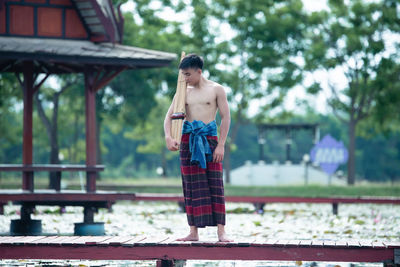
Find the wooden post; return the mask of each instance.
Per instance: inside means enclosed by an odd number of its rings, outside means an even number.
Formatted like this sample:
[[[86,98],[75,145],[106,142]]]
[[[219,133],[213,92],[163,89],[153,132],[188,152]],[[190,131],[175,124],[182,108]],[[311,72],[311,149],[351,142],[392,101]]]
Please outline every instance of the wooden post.
[[[84,223],[93,223],[94,221],[94,217],[95,209],[94,207],[86,206],[84,208]]]
[[[54,172],[54,176],[53,179],[55,180],[54,183],[55,187],[54,188],[58,193],[61,189],[61,177],[62,175],[60,171],[56,171],[58,172]]]
[[[259,202],[255,202],[257,203],[253,203],[254,207],[255,207],[255,211],[259,214],[264,214],[264,209],[265,203]]]
[[[156,267],[174,267],[175,265],[173,260],[157,260],[156,265]]]
[[[96,95],[96,91],[94,87],[95,78],[94,75],[94,71],[88,67],[85,67],[84,75],[85,83],[85,92],[86,122],[86,166],[95,166],[97,162],[96,139],[96,104],[95,99]],[[87,171],[86,180],[86,192],[96,192],[96,183],[97,173],[93,172]],[[84,223],[89,223],[89,224],[94,222],[94,211],[93,207],[85,206],[84,209]]]
[[[33,99],[34,87],[33,89],[34,82],[33,61],[28,61],[23,63],[23,74],[24,78],[23,85],[23,102],[24,106],[23,113],[23,165],[29,165],[33,163],[33,121],[32,117],[33,111]],[[25,190],[34,191],[34,177],[32,171],[23,171],[23,178],[22,189]]]
[[[4,205],[5,205],[8,203],[0,202],[0,215],[4,215]]]
[[[179,212],[183,212],[182,213],[186,212],[185,205],[186,204],[182,201],[179,201],[178,204],[179,208]]]
[[[95,101],[96,91],[94,87],[94,71],[92,71],[87,67],[84,72],[85,78],[85,86],[86,120],[86,165],[91,166],[95,166],[97,162],[96,139],[96,103]],[[87,177],[86,188],[87,192],[96,192],[96,184],[97,172],[87,172]]]
[[[338,203],[332,203],[332,210],[334,215],[338,215]]]

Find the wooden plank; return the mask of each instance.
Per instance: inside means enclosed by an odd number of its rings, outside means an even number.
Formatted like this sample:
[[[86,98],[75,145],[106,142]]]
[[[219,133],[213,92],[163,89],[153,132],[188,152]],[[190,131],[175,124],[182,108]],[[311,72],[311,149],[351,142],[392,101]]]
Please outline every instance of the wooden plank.
[[[20,239],[16,241],[15,242],[16,245],[22,245],[31,244],[36,241],[39,240],[46,238],[46,236],[26,236],[25,238],[21,239]]]
[[[274,246],[275,243],[279,241],[278,239],[274,239],[261,237],[257,237],[252,243],[251,245],[254,246],[258,246],[262,247],[269,246]]]
[[[175,239],[171,236],[167,236],[167,238],[163,240],[162,240],[156,244],[158,245],[156,246],[169,246],[170,242],[174,241]]]
[[[85,244],[86,245],[96,245],[101,242],[111,239],[113,237],[107,236],[90,236],[86,239]]]
[[[242,238],[236,238],[232,241],[234,242],[223,242],[217,241],[218,246],[219,245],[234,246],[244,247],[248,247],[254,242],[256,238],[249,237],[246,237]]]
[[[312,245],[313,240],[300,240],[299,246],[303,246],[308,247]]]
[[[56,245],[60,246],[64,244],[62,243],[65,241],[73,241],[71,240],[76,239],[79,237],[77,236],[58,236],[58,237],[48,241],[47,244],[50,245]]]
[[[372,247],[372,242],[374,241],[368,240],[359,240],[360,246],[363,247]]]
[[[256,236],[256,238],[251,242],[251,246],[259,246],[264,244],[266,240],[264,237],[260,236]]]
[[[135,245],[142,246],[154,246],[163,241],[167,240],[168,238],[168,236],[150,236],[140,241],[135,242]]]
[[[323,247],[324,243],[324,241],[322,240],[312,240],[312,247]]]
[[[64,238],[58,241],[61,241],[57,244],[64,246],[84,245],[86,241],[86,236],[69,236]]]
[[[186,247],[191,246],[191,242],[181,241],[176,240],[182,237],[180,236],[173,236],[175,237],[171,237],[168,242],[168,245],[171,246],[178,247],[176,246],[182,247]]]
[[[13,243],[21,239],[25,238],[25,236],[8,236],[7,238],[7,235],[4,239],[3,237],[0,243],[4,244],[8,244]]]
[[[104,165],[97,165],[93,166],[81,165],[75,164],[75,165],[53,164],[0,164],[0,171],[34,171],[32,172],[39,171],[91,171],[95,172],[102,171],[105,169]]]
[[[376,242],[372,242],[372,247],[375,248],[386,248],[385,244],[380,241],[374,241]]]
[[[338,247],[347,247],[347,241],[343,240],[339,240],[335,242],[335,246]]]
[[[330,240],[324,240],[323,242],[323,246],[326,247],[326,246],[331,247],[335,247],[336,243],[336,241]]]
[[[15,236],[0,236],[0,244],[7,241],[7,240],[15,238]]]
[[[299,240],[288,240],[288,241],[286,245],[287,246],[299,246],[301,241]]]
[[[49,244],[54,240],[62,238],[61,236],[49,236],[43,239],[32,241],[31,244],[38,245],[45,244]]]
[[[127,241],[122,244],[122,246],[126,247],[130,247],[136,245],[136,243],[141,241],[147,238],[145,237],[147,236],[138,236],[134,238],[134,239]]]
[[[208,240],[200,240],[198,241],[191,241],[191,246],[198,247],[214,247],[218,246],[219,247],[224,247],[228,245],[225,243],[218,243],[218,241]]]
[[[394,248],[399,249],[400,247],[400,241],[385,241],[383,242],[386,247],[390,248]]]
[[[82,259],[105,260],[147,260],[160,259],[213,260],[257,260],[280,261],[330,261],[353,262],[373,262],[394,261],[394,249],[372,248],[349,248],[327,247],[283,247],[279,246],[249,247],[219,247],[187,246],[183,247],[155,246],[140,246],[128,247],[120,246],[116,247],[92,246],[57,246],[53,245],[31,246],[27,249],[21,250],[20,246],[12,245],[1,245],[0,254],[0,259],[22,259],[26,258],[39,259]]]
[[[276,243],[279,242],[279,239],[266,239],[265,245],[268,246],[275,246]]]
[[[384,197],[357,198],[347,197],[337,198],[331,197],[323,198],[301,197],[273,197],[263,196],[265,197],[257,196],[226,196],[225,199],[228,202],[258,203],[316,203],[314,204],[323,203],[355,203],[353,204],[362,203],[391,204],[400,204],[400,198]],[[164,194],[150,193],[152,194],[140,194],[140,199],[146,201],[157,201],[155,200],[163,201],[169,198],[171,202],[172,201],[179,201],[174,198]]]
[[[99,192],[93,193],[77,192],[79,191],[71,192],[54,192],[49,193],[42,193],[38,192],[34,193],[21,192],[9,193],[0,193],[0,200],[8,201],[12,201],[16,203],[31,202],[45,204],[57,203],[66,202],[71,202],[71,206],[75,202],[91,202],[87,204],[104,203],[120,200],[136,200],[135,193],[115,193],[117,192],[103,193]]]
[[[352,247],[361,247],[361,245],[359,241],[357,240],[347,240],[347,246]]]
[[[136,238],[133,236],[114,236],[109,239],[99,242],[98,241],[98,245],[103,245],[118,246],[122,245],[122,244],[131,240],[133,240]]]
[[[286,246],[289,241],[290,240],[277,240],[274,245],[275,246]]]
[[[0,244],[4,241],[10,238],[10,236],[0,236]]]

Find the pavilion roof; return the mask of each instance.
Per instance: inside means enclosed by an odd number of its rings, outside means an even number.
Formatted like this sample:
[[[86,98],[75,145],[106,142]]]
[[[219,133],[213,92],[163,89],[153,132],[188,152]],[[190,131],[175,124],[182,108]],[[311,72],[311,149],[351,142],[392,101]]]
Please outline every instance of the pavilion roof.
[[[78,11],[90,34],[93,39],[96,39],[101,42],[107,40],[114,43],[121,43],[123,35],[123,17],[121,13],[120,8],[114,8],[110,0],[73,0]],[[118,18],[115,13],[116,9],[118,13]]]
[[[0,72],[18,72],[22,70],[22,62],[27,60],[35,62],[35,72],[52,73],[67,73],[82,72],[85,65],[92,65],[97,67],[116,68],[124,67],[130,69],[161,67],[167,65],[176,58],[176,54],[122,45],[115,43],[106,42],[100,43],[94,43],[90,41],[84,40],[47,39],[43,38],[17,37],[0,37]]]

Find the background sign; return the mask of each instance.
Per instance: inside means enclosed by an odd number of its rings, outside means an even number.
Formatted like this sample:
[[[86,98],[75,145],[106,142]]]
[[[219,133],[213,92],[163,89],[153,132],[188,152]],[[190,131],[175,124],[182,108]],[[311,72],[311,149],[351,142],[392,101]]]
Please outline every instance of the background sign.
[[[331,175],[336,171],[340,164],[346,163],[348,159],[348,152],[342,141],[338,141],[336,140],[328,134],[328,135],[324,136],[322,140],[312,148],[310,155],[313,163],[320,166],[322,170]]]

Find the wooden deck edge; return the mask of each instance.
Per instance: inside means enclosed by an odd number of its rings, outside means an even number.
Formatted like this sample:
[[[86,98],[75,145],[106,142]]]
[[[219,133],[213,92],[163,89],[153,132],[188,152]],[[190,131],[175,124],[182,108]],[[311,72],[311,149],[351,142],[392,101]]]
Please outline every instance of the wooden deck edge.
[[[273,246],[259,247],[220,247],[198,246],[170,246],[148,245],[130,247],[116,246],[96,246],[74,245],[70,246],[40,245],[0,245],[0,259],[80,259],[103,260],[154,260],[158,259],[169,260],[253,260],[280,261],[329,261],[352,262],[395,262],[395,249],[397,254],[398,249],[382,248],[349,248],[321,247],[317,248],[311,247],[277,247]]]

